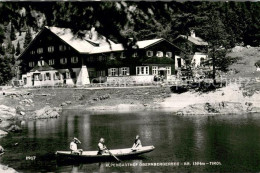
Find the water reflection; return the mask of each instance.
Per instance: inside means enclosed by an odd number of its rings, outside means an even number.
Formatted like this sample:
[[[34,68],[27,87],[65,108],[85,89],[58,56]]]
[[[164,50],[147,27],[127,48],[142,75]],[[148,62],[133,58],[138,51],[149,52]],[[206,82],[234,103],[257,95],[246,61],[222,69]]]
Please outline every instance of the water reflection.
[[[6,153],[2,159],[2,162],[23,172],[47,171],[66,172],[135,172],[155,171],[159,172],[180,171],[260,171],[260,114],[220,116],[212,117],[183,117],[177,116],[170,112],[148,111],[129,113],[109,113],[97,114],[75,110],[63,111],[63,115],[58,119],[23,122],[23,130],[22,134],[11,134],[6,138],[0,139],[1,144],[12,152]],[[153,145],[157,148],[154,151],[136,159],[123,161],[123,163],[184,162],[202,161],[206,162],[213,161],[218,161],[223,164],[220,166],[185,166],[181,165],[177,167],[145,167],[139,166],[111,167],[107,166],[108,162],[96,163],[57,164],[54,155],[55,151],[60,150],[68,150],[70,142],[74,136],[80,139],[82,143],[79,147],[85,150],[97,150],[97,144],[100,137],[105,137],[107,146],[112,149],[131,147],[137,134],[141,136],[142,145]],[[26,156],[33,156],[35,155],[37,159],[33,162],[25,159]],[[13,143],[20,143],[16,146],[12,146]]]

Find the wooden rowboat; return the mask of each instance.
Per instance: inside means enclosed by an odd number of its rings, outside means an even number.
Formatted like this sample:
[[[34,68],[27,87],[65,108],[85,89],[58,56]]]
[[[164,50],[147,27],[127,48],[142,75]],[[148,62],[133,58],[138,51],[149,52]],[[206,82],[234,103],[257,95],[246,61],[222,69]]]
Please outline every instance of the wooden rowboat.
[[[108,153],[105,153],[101,155],[97,155],[98,151],[83,151],[81,155],[72,153],[71,151],[57,151],[56,154],[56,156],[60,158],[67,159],[71,158],[71,159],[90,160],[90,161],[97,160],[110,160],[114,159],[112,155]],[[153,151],[156,148],[153,146],[144,146],[134,151],[130,149],[132,148],[118,149],[114,149],[109,150],[113,155],[121,159],[126,158],[137,156],[139,155]]]

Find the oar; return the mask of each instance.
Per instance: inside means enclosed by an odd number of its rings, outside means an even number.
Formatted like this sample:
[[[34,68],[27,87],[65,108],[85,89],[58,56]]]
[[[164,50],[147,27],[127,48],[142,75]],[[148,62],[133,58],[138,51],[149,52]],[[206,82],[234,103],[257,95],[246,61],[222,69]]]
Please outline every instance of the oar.
[[[109,149],[106,148],[109,154],[115,158],[118,162],[121,162],[121,160],[115,156],[115,155],[111,153]]]

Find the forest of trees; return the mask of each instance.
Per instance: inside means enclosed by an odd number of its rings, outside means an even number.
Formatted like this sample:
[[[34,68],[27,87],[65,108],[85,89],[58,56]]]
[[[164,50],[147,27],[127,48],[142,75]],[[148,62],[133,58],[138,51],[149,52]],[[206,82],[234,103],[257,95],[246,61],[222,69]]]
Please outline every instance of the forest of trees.
[[[76,33],[80,36],[80,30],[90,29],[93,25],[99,33],[117,42],[120,42],[127,46],[129,36],[135,40],[148,39],[159,37],[167,38],[170,42],[180,34],[188,35],[192,29],[196,34],[208,42],[211,52],[210,54],[214,61],[217,51],[220,47],[228,49],[238,45],[243,45],[260,46],[260,2],[210,2],[204,1],[198,2],[146,2],[142,1],[138,2],[88,2],[0,2],[0,66],[7,63],[11,66],[12,61],[13,44],[8,52],[2,49],[2,44],[4,39],[15,40],[14,30],[16,33],[27,32],[26,36],[25,47],[31,39],[30,28],[37,32],[45,25],[71,28]],[[11,23],[10,33],[6,34],[5,27]],[[3,68],[0,68],[0,77],[4,73]],[[11,59],[7,62],[3,63],[3,59]],[[5,82],[0,78],[0,84]],[[21,53],[16,50],[16,54]]]

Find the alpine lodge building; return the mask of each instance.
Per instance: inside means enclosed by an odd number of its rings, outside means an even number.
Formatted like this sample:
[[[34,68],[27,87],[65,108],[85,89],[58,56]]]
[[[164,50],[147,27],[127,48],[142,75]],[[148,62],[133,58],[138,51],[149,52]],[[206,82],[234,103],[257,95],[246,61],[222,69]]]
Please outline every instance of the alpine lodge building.
[[[76,86],[82,86],[97,82],[110,83],[121,83],[144,84],[152,83],[158,78],[166,80],[173,78],[176,73],[176,69],[180,68],[185,62],[179,57],[180,49],[170,42],[165,39],[161,38],[149,40],[137,41],[131,50],[131,53],[121,44],[116,43],[97,33],[94,28],[81,32],[81,37],[76,36],[70,29],[66,28],[51,27],[45,26],[36,36],[18,58],[20,62],[20,72],[24,87],[45,86],[65,85]]]

